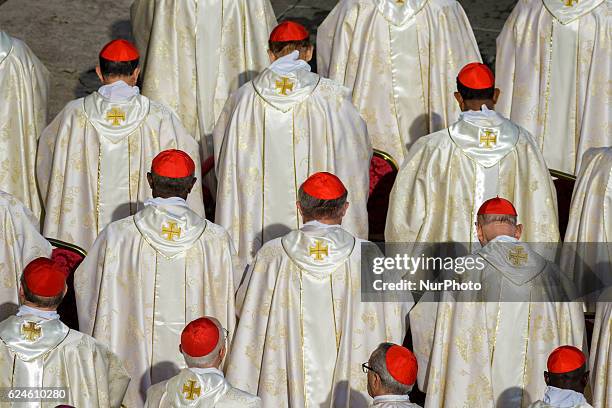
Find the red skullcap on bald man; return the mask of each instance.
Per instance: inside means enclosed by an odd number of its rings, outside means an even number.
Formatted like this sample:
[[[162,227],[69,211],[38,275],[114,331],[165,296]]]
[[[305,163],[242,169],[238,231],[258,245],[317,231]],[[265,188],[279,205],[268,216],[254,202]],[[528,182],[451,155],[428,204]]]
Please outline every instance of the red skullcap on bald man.
[[[151,171],[156,175],[169,178],[184,178],[194,175],[195,171],[195,164],[188,154],[180,150],[171,149],[160,152],[153,160]]]
[[[301,41],[305,40],[309,38],[309,33],[307,29],[302,25],[298,23],[291,21],[284,21],[277,26],[271,33],[269,41],[272,42],[282,42]]]
[[[418,368],[418,364],[416,358],[412,352],[406,348],[398,345],[393,345],[387,350],[385,358],[387,371],[395,380],[404,385],[413,385],[416,381]]]
[[[556,374],[562,374],[574,371],[584,366],[586,362],[586,358],[581,350],[573,346],[565,345],[567,346],[561,346],[554,350],[550,355],[547,362],[547,368],[549,373]]]
[[[135,45],[130,42],[126,40],[121,39],[117,39],[112,41],[105,45],[100,53],[100,57],[106,60],[114,62],[124,62],[138,60],[139,58],[139,53]]]
[[[484,202],[478,211],[478,215],[503,215],[518,216],[515,208],[511,202],[505,199],[499,197],[495,197]]]
[[[467,65],[459,72],[458,81],[465,87],[476,90],[489,89],[495,87],[495,78],[493,73],[489,67],[481,63],[475,62]]]
[[[68,274],[68,270],[62,267],[53,260],[46,258],[37,258],[28,264],[25,268],[23,273],[25,284],[30,293],[37,296],[46,297],[54,297],[59,295],[64,291]]]
[[[204,357],[208,355],[216,349],[221,339],[221,329],[210,317],[202,317],[189,323],[184,329],[181,335],[181,348],[184,353],[192,357]]]
[[[301,186],[304,192],[312,197],[324,200],[334,200],[342,197],[347,191],[341,180],[336,176],[327,172],[320,172],[312,174]]]

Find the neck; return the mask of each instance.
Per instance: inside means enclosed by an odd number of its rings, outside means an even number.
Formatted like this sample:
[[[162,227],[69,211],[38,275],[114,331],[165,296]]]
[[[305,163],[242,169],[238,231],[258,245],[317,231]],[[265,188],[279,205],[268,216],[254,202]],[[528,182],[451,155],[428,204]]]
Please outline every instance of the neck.
[[[24,306],[26,306],[43,311],[48,312],[50,311],[53,312],[57,310],[57,307],[42,307],[35,304],[29,301],[25,300],[23,303]]]
[[[316,221],[327,225],[340,225],[342,221],[342,218],[321,218],[317,219],[313,218],[303,217],[303,224],[305,224],[312,221]]]
[[[161,198],[165,199],[174,198],[180,198],[186,201],[188,196],[188,194],[165,194],[153,192],[152,196],[154,197],[152,198]]]
[[[120,76],[122,77],[116,76],[112,76],[114,77],[105,77],[103,83],[103,85],[110,85],[119,81],[123,81],[124,82],[130,86],[134,86],[135,84],[130,77],[126,77]]]
[[[470,100],[465,102],[464,111],[463,109],[464,112],[469,111],[480,111],[482,106],[483,105],[488,106],[486,107],[490,110],[494,110],[495,105],[492,100]]]

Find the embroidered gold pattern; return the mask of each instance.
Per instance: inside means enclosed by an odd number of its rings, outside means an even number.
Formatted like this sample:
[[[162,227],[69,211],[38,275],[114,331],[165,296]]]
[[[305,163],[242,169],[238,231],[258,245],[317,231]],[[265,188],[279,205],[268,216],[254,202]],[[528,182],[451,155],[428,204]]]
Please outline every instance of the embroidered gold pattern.
[[[177,226],[176,222],[168,222],[168,226],[166,227],[162,227],[161,234],[169,241],[174,241],[174,238],[180,238],[182,232],[180,227]]]
[[[25,322],[21,327],[21,333],[25,340],[32,342],[37,341],[40,337],[42,332],[40,326],[33,322]]]
[[[289,78],[283,77],[282,80],[276,81],[276,87],[281,95],[287,95],[287,91],[293,91],[294,85],[295,84],[288,79]]]
[[[526,264],[528,260],[528,255],[524,250],[523,246],[518,246],[514,249],[509,251],[508,256],[508,258],[513,265],[519,267],[517,266],[522,266]]]
[[[314,260],[319,261],[320,261],[324,260],[324,256],[329,256],[329,248],[326,244],[325,246],[322,241],[317,240],[315,246],[309,247],[309,255],[314,255]]]
[[[197,382],[193,380],[189,380],[187,384],[184,384],[182,389],[182,393],[186,394],[185,397],[188,400],[194,400],[196,396],[199,397],[201,392],[201,388],[200,387],[196,387]]]
[[[126,120],[126,114],[118,108],[117,107],[113,107],[107,114],[106,118],[107,120],[112,122],[112,126],[118,126],[121,124],[119,120],[124,121]]]

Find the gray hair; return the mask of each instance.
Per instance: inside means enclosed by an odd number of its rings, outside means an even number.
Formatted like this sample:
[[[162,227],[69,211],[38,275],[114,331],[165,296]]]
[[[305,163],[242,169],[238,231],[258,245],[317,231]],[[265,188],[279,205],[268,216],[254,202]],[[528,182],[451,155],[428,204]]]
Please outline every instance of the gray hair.
[[[221,325],[217,320],[211,318],[217,327],[219,331],[219,340],[217,344],[213,350],[208,354],[204,356],[200,357],[194,357],[187,354],[183,351],[182,353],[186,364],[189,367],[195,367],[202,368],[211,367],[216,359],[218,358],[222,348],[226,343],[227,338],[225,329]]]
[[[389,343],[381,343],[373,353],[370,358],[369,363],[373,371],[379,375],[382,385],[385,387],[386,391],[394,395],[404,395],[409,394],[412,390],[413,384],[409,385],[403,384],[394,379],[388,371],[386,365],[386,357],[387,351],[395,344]]]
[[[513,225],[517,225],[517,216],[498,214],[482,214],[477,216],[477,220],[479,224],[484,225],[495,222],[501,223],[505,223]]]
[[[302,208],[302,212],[305,217],[317,219],[324,218],[335,218],[340,216],[342,210],[347,201],[348,195],[348,191],[346,192],[339,198],[330,200],[326,200],[313,197],[304,191],[303,186],[301,186],[298,191],[298,199]]]

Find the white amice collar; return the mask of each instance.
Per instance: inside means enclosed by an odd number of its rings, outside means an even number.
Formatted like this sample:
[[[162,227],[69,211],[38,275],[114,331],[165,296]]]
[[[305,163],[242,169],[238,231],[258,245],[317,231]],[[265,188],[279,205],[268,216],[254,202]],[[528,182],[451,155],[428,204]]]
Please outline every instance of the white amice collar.
[[[410,402],[409,395],[379,395],[381,396],[376,396],[373,401],[375,405],[378,402],[399,401],[406,402]]]
[[[323,228],[328,228],[341,226],[338,224],[328,224],[322,223],[316,220],[313,220],[303,224],[303,227],[310,227],[318,229]]]
[[[131,86],[122,80],[120,80],[107,85],[105,85],[99,88],[98,93],[104,97],[114,102],[125,101],[129,99],[134,96],[139,94],[139,90],[138,86]]]
[[[460,119],[479,127],[484,127],[491,126],[493,127],[501,125],[503,122],[504,118],[499,114],[496,111],[488,109],[486,105],[483,104],[480,111],[471,111],[473,110],[462,112],[460,115]]]
[[[155,198],[151,198],[145,201],[144,205],[147,206],[177,206],[188,207],[187,201],[180,197],[173,197],[167,198],[157,197]]]
[[[291,53],[285,56],[279,58],[270,65],[269,68],[271,70],[275,73],[279,75],[287,75],[295,71],[302,70],[311,71],[311,67],[306,61],[299,59],[300,53],[297,49]]]
[[[224,377],[224,373],[220,370],[217,368],[212,367],[210,368],[205,368],[189,367],[189,370],[199,375],[213,374],[218,375],[222,377]]]
[[[515,243],[520,241],[514,237],[509,236],[505,235],[500,235],[489,241],[492,242],[511,243]]]
[[[18,310],[16,315],[18,317],[31,315],[42,318],[48,320],[54,320],[60,318],[59,314],[55,311],[46,311],[35,308],[25,305],[21,305]]]
[[[548,386],[544,395],[543,402],[556,408],[570,408],[574,407],[579,406],[587,402],[583,394],[572,390],[566,389],[562,389],[550,386]]]

